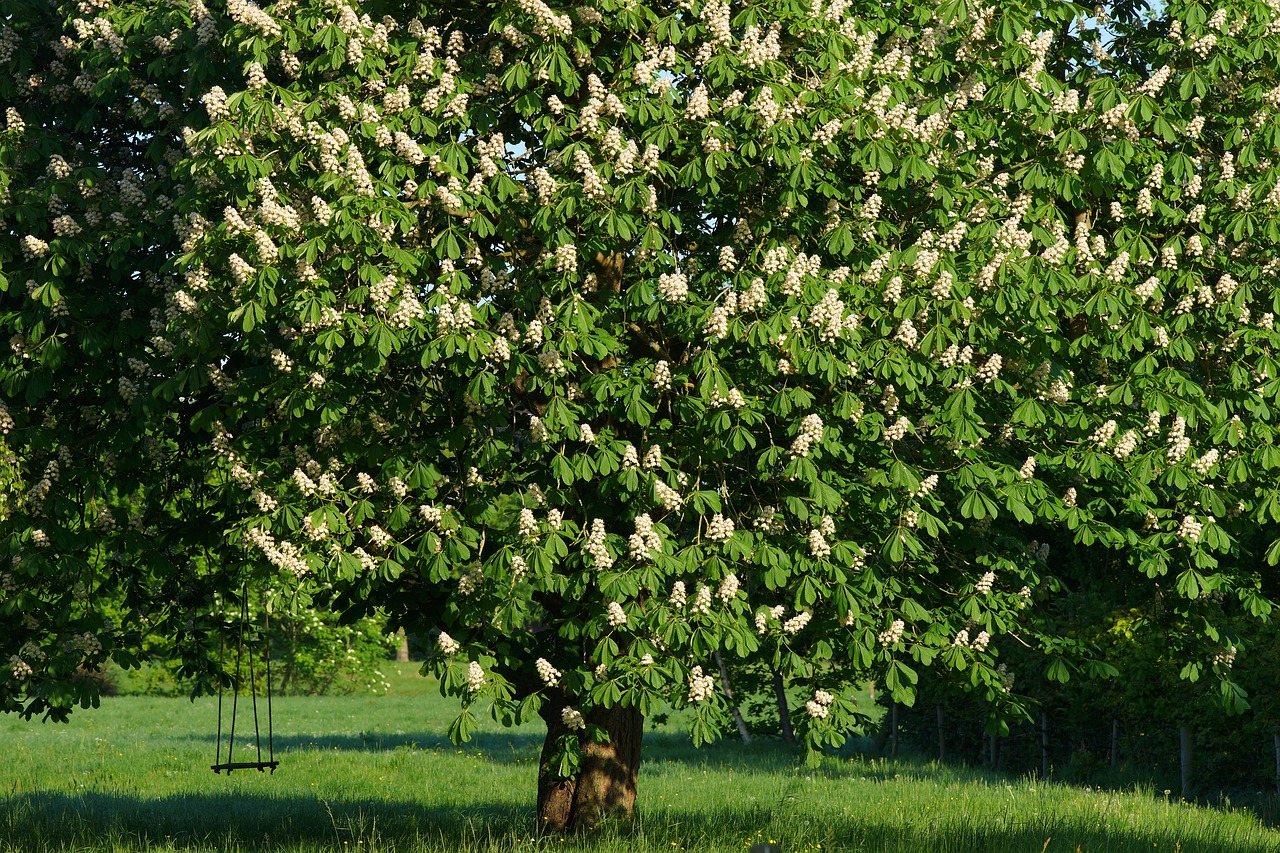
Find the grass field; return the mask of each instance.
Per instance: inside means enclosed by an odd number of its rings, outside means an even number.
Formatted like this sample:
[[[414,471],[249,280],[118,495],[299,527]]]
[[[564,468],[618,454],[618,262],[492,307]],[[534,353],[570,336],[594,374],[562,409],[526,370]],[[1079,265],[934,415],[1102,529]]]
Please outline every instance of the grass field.
[[[815,770],[798,766],[789,752],[769,743],[747,747],[727,741],[696,752],[674,727],[647,732],[638,821],[608,828],[588,841],[531,835],[536,762],[542,735],[533,728],[506,730],[490,722],[471,745],[457,749],[444,736],[455,707],[406,667],[393,675],[390,695],[280,699],[275,702],[276,751],[283,764],[275,776],[244,771],[229,778],[211,773],[216,706],[212,701],[131,697],[104,700],[101,710],[77,713],[69,725],[53,726],[0,716],[0,851],[443,851],[742,851],[757,841],[775,840],[787,851],[945,851],[952,853],[1051,851],[1244,853],[1280,849],[1280,835],[1247,814],[1178,805],[1150,792],[1125,794],[990,777],[956,768],[854,756],[832,757]]]

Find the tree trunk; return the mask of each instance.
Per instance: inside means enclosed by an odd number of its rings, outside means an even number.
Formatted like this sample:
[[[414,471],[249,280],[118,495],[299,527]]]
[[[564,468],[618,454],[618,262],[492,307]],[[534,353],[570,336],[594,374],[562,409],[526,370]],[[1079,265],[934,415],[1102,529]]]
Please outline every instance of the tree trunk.
[[[553,702],[543,710],[548,729],[539,764],[537,816],[539,827],[545,831],[570,833],[592,828],[608,815],[630,817],[634,812],[637,790],[637,775],[640,762],[643,718],[638,709],[620,707],[595,709],[587,718],[588,723],[602,727],[609,735],[608,743],[596,743],[584,735],[579,736],[582,752],[582,760],[577,774],[570,778],[557,778],[552,760],[560,738],[569,733],[560,715],[563,706]]]
[[[891,703],[891,717],[890,756],[895,759],[898,757],[899,747],[898,718],[898,703],[895,701]]]
[[[745,744],[750,744],[752,740],[749,730],[738,706],[734,699],[729,680],[727,667],[718,648],[712,655],[719,669],[722,688],[729,702],[741,740]]]
[[[772,682],[780,720],[780,728],[783,741],[788,745],[796,745],[796,740],[790,718],[787,698],[783,679],[780,671],[774,670]]]
[[[410,658],[409,640],[405,631],[402,627],[398,632],[399,638],[399,643],[395,658],[397,662],[408,662]]]

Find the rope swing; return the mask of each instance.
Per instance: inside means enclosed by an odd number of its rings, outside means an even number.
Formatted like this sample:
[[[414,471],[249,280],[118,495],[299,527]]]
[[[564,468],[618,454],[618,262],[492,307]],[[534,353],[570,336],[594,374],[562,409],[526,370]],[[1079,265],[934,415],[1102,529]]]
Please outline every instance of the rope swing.
[[[256,761],[235,761],[233,755],[240,686],[241,665],[246,655],[245,635],[248,624],[248,592],[247,581],[242,590],[240,613],[240,622],[232,687],[230,722],[225,762],[223,758],[222,744],[224,687],[220,678],[218,693],[218,713],[215,761],[210,767],[216,774],[225,771],[228,775],[236,770],[255,769],[259,771],[269,770],[273,774],[280,763],[274,759],[270,657],[270,605],[265,608],[264,635],[266,639],[264,655],[266,678],[267,761],[263,760],[258,708],[258,693],[252,643],[247,651],[250,693],[252,704]],[[220,664],[225,663],[225,634],[220,649]]]

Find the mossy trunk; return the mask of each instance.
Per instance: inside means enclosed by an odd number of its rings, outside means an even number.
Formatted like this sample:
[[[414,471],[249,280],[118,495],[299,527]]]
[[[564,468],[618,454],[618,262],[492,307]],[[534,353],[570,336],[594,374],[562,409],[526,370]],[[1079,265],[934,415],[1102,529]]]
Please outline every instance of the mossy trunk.
[[[548,729],[539,764],[537,815],[540,829],[552,832],[576,832],[594,827],[606,816],[630,817],[634,812],[637,793],[637,778],[641,755],[643,717],[637,709],[616,707],[610,709],[596,709],[587,719],[588,723],[602,727],[610,734],[608,743],[597,743],[584,736],[581,740],[583,756],[578,773],[570,778],[557,778],[552,760],[559,739],[569,733],[560,716],[560,708],[548,708],[545,717]]]

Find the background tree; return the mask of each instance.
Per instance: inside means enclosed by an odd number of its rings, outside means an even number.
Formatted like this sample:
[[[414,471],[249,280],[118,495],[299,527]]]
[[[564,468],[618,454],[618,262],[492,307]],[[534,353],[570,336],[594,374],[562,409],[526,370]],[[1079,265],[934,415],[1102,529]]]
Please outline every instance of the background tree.
[[[151,461],[181,485],[152,495],[155,483],[91,466],[106,446],[84,444],[88,472],[50,510],[37,492],[5,524],[36,616],[15,641],[8,705],[55,689],[63,672],[19,646],[65,648],[93,604],[60,604],[72,570],[93,564],[44,542],[129,543],[177,584],[161,548],[209,547],[216,560],[196,564],[185,578],[202,592],[238,581],[240,556],[353,615],[381,607],[416,633],[433,632],[442,689],[465,699],[453,734],[465,740],[483,700],[499,720],[542,716],[549,732],[540,765],[539,816],[548,827],[592,825],[607,810],[631,811],[644,715],[663,702],[692,705],[694,740],[702,743],[729,724],[711,656],[759,657],[813,696],[796,716],[811,751],[837,742],[860,715],[847,692],[827,689],[874,674],[896,701],[911,702],[920,667],[940,666],[1016,710],[1021,705],[998,666],[1002,645],[1038,646],[1052,675],[1074,658],[1070,644],[1038,628],[1036,604],[1053,595],[1042,528],[1062,530],[1178,593],[1172,607],[1196,633],[1213,631],[1201,594],[1211,590],[1253,617],[1268,612],[1256,563],[1232,551],[1279,515],[1270,406],[1280,389],[1274,360],[1280,144],[1274,69],[1280,24],[1265,2],[1208,11],[1198,4],[599,2],[562,9],[533,0],[470,9],[413,3],[67,6],[5,36],[18,106],[37,111],[32,62],[52,74],[101,67],[115,89],[90,90],[120,112],[146,102],[129,87],[157,72],[187,84],[171,101],[185,125],[143,191],[162,234],[145,233],[152,329],[137,320],[114,320],[139,289],[128,274],[89,294],[110,321],[140,325],[131,339],[145,371],[121,360],[128,346],[85,348],[91,336],[43,297],[81,274],[80,240],[138,266],[112,230],[56,206],[46,175],[79,162],[79,129],[9,117],[0,157],[15,202],[4,251],[6,321],[20,330],[3,368],[9,433],[24,478],[77,441],[106,441],[80,424],[87,406],[113,414],[118,440],[167,449]],[[128,494],[164,517],[150,540],[86,529],[99,495]],[[74,339],[82,386],[55,387],[41,372]]]

